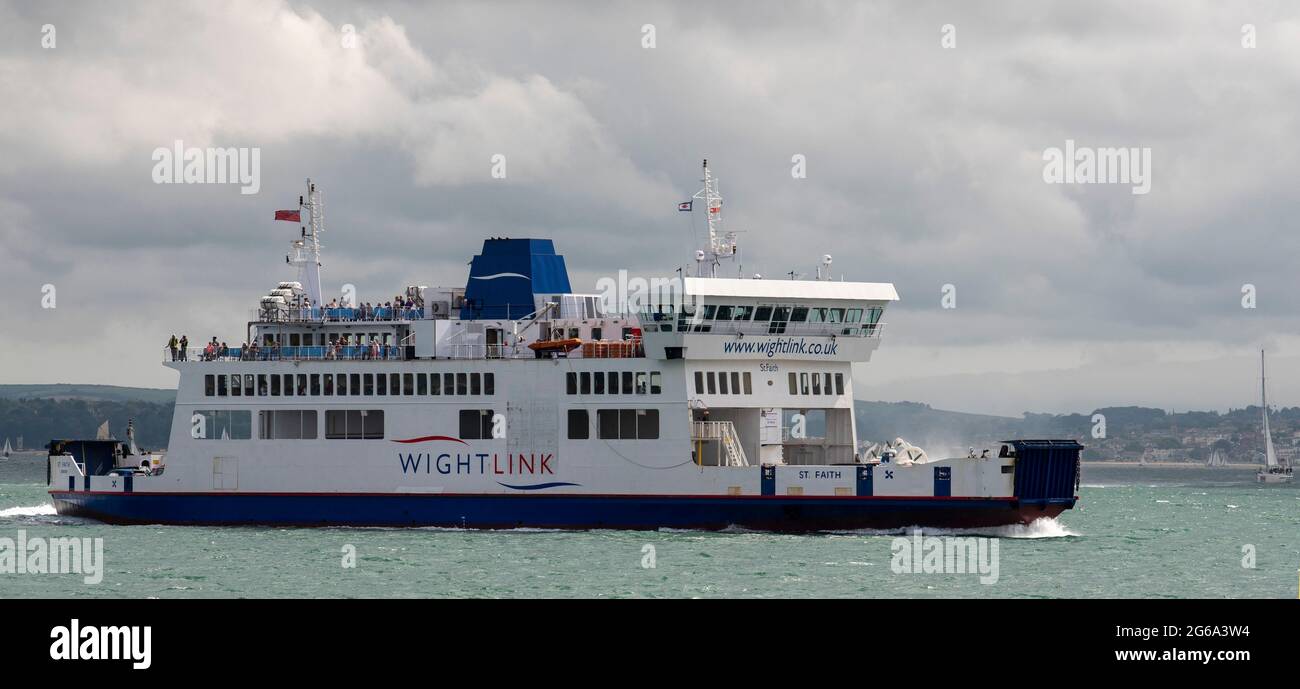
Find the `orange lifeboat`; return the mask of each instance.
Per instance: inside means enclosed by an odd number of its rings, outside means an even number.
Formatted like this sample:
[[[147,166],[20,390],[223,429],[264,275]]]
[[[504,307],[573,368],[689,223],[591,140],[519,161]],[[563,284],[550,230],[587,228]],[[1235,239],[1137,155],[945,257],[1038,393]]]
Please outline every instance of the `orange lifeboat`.
[[[539,354],[546,353],[566,353],[582,345],[582,340],[575,338],[538,341],[529,344],[528,347]]]

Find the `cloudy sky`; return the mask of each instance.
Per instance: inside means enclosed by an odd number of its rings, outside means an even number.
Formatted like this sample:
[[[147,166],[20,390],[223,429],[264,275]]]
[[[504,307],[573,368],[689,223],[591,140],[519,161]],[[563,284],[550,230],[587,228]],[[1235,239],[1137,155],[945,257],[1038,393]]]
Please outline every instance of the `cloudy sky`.
[[[71,382],[173,387],[176,374],[157,363],[170,333],[238,342],[254,300],[286,275],[283,256],[298,227],[271,221],[273,210],[292,207],[307,175],[324,189],[327,215],[324,279],[327,292],[352,282],[363,300],[388,298],[406,284],[464,284],[467,262],[486,236],[550,236],[567,258],[577,291],[620,269],[664,276],[690,260],[701,225],[674,205],[695,193],[704,156],[721,179],[729,228],[740,230],[744,272],[811,274],[824,252],[847,279],[895,282],[903,299],[886,314],[886,338],[873,362],[856,370],[859,398],[926,401],[936,407],[1016,415],[1023,411],[1085,411],[1113,403],[1220,410],[1256,400],[1258,349],[1270,350],[1273,401],[1300,405],[1300,232],[1300,8],[1286,2],[1018,3],[567,3],[254,2],[0,3],[0,383]],[[152,152],[180,140],[187,146],[258,147],[261,157],[259,193],[242,195],[237,184],[154,184]],[[1150,192],[1140,196],[1123,184],[1050,184],[1044,181],[1044,150],[1079,146],[1151,149]],[[507,179],[492,179],[490,160],[506,155]],[[791,176],[794,155],[806,157],[806,179]],[[955,286],[956,308],[941,307],[944,285]],[[42,308],[46,284],[55,286],[56,308]],[[1255,288],[1256,309],[1241,306],[1246,284]]]

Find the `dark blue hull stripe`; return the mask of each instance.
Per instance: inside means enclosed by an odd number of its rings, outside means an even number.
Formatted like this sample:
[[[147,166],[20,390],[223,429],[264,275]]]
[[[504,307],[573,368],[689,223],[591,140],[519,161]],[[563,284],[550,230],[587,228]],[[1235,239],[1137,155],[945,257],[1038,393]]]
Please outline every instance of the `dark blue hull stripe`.
[[[1029,522],[1041,516],[1054,516],[1073,506],[1073,499],[1034,506],[1003,499],[815,498],[700,496],[460,495],[360,494],[206,494],[88,493],[52,491],[57,512],[113,523],[136,524],[359,526],[435,526],[477,528],[595,528],[650,529],[661,528],[718,529],[734,526],[764,530],[795,531],[923,526],[940,527],[985,527]]]

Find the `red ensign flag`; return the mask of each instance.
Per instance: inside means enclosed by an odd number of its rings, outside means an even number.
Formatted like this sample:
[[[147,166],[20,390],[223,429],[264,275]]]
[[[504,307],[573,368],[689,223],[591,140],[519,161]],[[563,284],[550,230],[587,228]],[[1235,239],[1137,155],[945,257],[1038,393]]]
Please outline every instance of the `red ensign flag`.
[[[300,210],[277,210],[275,213],[275,220],[280,221],[284,221],[301,222],[301,217]]]

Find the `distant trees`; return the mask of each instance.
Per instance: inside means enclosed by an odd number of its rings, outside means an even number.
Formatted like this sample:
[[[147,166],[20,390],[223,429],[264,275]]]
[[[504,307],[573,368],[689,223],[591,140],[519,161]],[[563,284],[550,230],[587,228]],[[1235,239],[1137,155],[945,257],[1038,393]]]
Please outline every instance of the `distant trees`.
[[[162,449],[168,442],[174,404],[170,403],[147,402],[135,400],[117,401],[94,401],[78,399],[0,399],[0,445],[7,438],[15,439],[21,434],[28,449],[44,447],[51,439],[82,438],[94,438],[98,427],[108,420],[111,436],[125,440],[128,419],[135,421],[136,439],[141,448]]]

